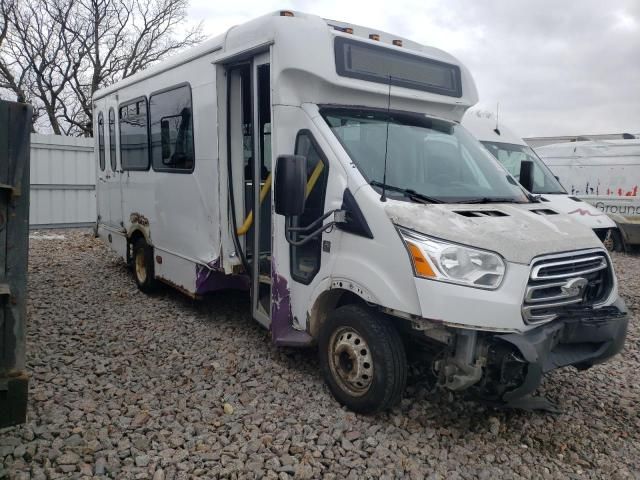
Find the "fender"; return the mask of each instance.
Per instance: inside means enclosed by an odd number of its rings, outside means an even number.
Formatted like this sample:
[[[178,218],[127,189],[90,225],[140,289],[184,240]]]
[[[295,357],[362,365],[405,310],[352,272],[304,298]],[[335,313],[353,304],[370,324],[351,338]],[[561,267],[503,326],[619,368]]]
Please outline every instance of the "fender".
[[[367,303],[379,303],[378,299],[365,287],[351,280],[339,277],[327,277],[317,284],[312,295],[310,303],[312,306],[307,312],[307,318],[306,331],[316,340],[321,327],[329,313],[334,310],[340,299],[346,293],[353,293]]]

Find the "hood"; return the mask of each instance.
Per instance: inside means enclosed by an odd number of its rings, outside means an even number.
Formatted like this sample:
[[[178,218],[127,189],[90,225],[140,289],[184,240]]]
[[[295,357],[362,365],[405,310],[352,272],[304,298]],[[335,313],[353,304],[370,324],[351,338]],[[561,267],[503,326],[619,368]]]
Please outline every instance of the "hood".
[[[481,204],[477,205],[435,204],[417,204],[389,199],[384,211],[395,224],[438,238],[499,253],[509,262],[528,264],[537,256],[590,248],[602,248],[602,244],[591,230],[568,216],[553,212],[543,203],[521,204]]]
[[[601,210],[588,203],[565,194],[543,194],[542,197],[547,200],[546,205],[557,211],[568,215],[577,221],[591,228],[615,228],[616,224]]]

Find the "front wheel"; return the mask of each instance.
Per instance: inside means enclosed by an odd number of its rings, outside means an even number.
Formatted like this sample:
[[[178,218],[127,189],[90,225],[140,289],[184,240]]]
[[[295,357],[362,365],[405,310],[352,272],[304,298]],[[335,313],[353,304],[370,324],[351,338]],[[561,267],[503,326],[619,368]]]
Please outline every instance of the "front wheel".
[[[617,229],[611,229],[611,245],[610,250],[614,252],[621,252],[625,251],[624,243],[621,232]]]
[[[326,381],[335,398],[350,409],[360,413],[372,413],[392,407],[399,402],[406,385],[407,369],[406,355],[403,342],[393,325],[379,313],[357,305],[347,305],[337,309],[331,313],[321,332],[319,340],[319,351],[321,367]]]

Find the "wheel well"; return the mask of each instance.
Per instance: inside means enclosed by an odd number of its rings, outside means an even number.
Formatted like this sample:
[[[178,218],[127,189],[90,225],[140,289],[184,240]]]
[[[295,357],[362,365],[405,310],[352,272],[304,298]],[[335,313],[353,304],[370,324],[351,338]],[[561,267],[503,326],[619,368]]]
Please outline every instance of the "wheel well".
[[[338,302],[336,308],[346,305],[351,304],[366,304],[365,300],[361,297],[351,291],[343,290],[341,294]]]
[[[309,334],[315,339],[317,339],[321,328],[330,313],[337,308],[350,304],[358,304],[367,305],[366,301],[361,297],[351,291],[338,288],[325,291],[317,298],[311,311],[309,322]]]

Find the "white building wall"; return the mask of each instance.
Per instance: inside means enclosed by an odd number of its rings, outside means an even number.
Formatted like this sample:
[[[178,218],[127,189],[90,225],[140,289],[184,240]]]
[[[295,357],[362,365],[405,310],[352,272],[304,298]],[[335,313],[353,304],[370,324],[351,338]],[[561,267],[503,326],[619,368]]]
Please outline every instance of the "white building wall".
[[[94,149],[94,143],[92,138],[67,137],[52,135],[32,134],[31,138],[30,195],[30,225],[31,229],[42,228],[55,228],[82,227],[94,225],[96,218],[95,179],[96,179]]]

